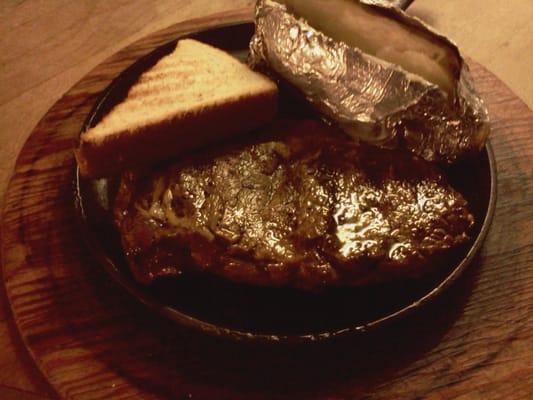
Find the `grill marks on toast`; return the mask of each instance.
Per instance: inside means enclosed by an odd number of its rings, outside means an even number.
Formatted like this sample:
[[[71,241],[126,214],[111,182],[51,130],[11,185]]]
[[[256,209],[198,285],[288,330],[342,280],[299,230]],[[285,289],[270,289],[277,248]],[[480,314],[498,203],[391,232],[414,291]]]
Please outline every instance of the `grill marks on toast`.
[[[277,87],[270,79],[252,70],[230,55],[221,50],[191,39],[180,40],[174,51],[160,60],[150,69],[144,72],[130,89],[125,100],[115,106],[98,124],[81,135],[79,148],[76,153],[82,175],[92,177],[105,176],[139,164],[150,165],[226,138],[250,131],[273,119],[277,112]]]

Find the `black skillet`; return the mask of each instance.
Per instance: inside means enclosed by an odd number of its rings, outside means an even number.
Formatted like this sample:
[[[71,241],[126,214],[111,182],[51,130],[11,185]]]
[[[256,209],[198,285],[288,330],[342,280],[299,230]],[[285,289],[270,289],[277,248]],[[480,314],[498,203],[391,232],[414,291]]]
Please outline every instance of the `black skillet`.
[[[471,242],[446,256],[445,265],[438,273],[422,280],[391,283],[362,288],[335,289],[320,293],[307,293],[292,289],[261,288],[230,283],[213,277],[184,276],[159,282],[149,288],[136,283],[129,271],[122,253],[118,235],[113,226],[109,210],[116,185],[115,179],[91,181],[78,178],[76,188],[76,200],[80,216],[80,225],[91,251],[113,280],[151,310],[183,326],[209,334],[240,340],[264,342],[310,342],[352,334],[362,334],[401,318],[425,305],[440,294],[457,279],[478,252],[488,231],[495,207],[496,169],[491,147],[489,143],[477,157],[453,166],[445,171],[451,183],[468,201],[476,220]],[[140,74],[173,49],[175,41],[156,49],[121,73],[104,92],[87,119],[83,129],[94,125],[117,103],[126,95],[128,88]],[[249,23],[210,29],[190,36],[224,49],[242,59],[246,58],[248,42],[253,32],[253,25]],[[297,106],[298,101],[283,94],[282,110],[284,114],[295,116],[307,113],[306,108]]]

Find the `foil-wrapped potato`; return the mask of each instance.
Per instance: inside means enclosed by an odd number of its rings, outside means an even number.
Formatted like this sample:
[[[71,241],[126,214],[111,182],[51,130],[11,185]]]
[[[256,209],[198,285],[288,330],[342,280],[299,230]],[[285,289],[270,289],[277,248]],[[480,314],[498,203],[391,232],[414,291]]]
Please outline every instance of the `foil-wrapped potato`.
[[[256,30],[250,44],[250,63],[257,68],[267,67],[295,86],[322,115],[356,139],[385,147],[404,147],[430,161],[453,162],[467,153],[479,149],[484,145],[490,129],[487,109],[474,89],[467,67],[456,46],[449,40],[420,21],[387,2],[382,0],[258,0],[256,6]]]

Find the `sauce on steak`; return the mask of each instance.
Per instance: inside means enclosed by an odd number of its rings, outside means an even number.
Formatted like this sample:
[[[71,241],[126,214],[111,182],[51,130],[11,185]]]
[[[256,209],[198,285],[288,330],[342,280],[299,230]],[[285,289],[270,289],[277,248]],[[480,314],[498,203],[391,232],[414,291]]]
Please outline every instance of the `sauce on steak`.
[[[184,272],[207,272],[238,282],[271,286],[291,286],[306,289],[337,285],[360,285],[422,275],[438,265],[435,261],[448,249],[466,242],[474,220],[463,197],[448,184],[443,174],[434,166],[411,154],[359,145],[342,133],[317,121],[279,122],[252,142],[230,144],[195,155],[147,173],[125,172],[114,205],[115,220],[121,235],[124,251],[136,279],[147,284],[159,277],[179,275]]]

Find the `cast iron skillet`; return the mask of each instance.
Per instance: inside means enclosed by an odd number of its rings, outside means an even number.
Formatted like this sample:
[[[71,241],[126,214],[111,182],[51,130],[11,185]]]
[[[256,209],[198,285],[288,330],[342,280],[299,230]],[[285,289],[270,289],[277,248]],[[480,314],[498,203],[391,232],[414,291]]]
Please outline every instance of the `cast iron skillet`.
[[[230,283],[218,278],[202,276],[186,276],[159,282],[149,287],[145,287],[135,282],[123,257],[118,234],[114,228],[109,210],[117,183],[116,179],[89,181],[76,177],[76,202],[80,217],[80,227],[92,252],[113,280],[151,310],[181,325],[206,333],[238,340],[265,342],[304,342],[319,341],[343,335],[364,333],[400,318],[423,306],[440,294],[464,271],[479,250],[488,231],[495,207],[496,169],[491,147],[488,143],[478,156],[449,168],[446,173],[453,186],[463,194],[468,201],[476,220],[471,242],[447,255],[444,261],[446,266],[430,277],[414,282],[405,281],[362,288],[339,288],[320,293],[307,293],[292,289],[261,288]],[[84,130],[94,125],[118,102],[125,97],[128,88],[141,73],[174,48],[175,41],[154,50],[120,74],[104,92],[85,122]],[[246,57],[248,43],[253,31],[253,24],[239,24],[196,33],[192,37],[224,49],[240,58]],[[292,117],[309,114],[309,110],[282,90],[281,113]]]

